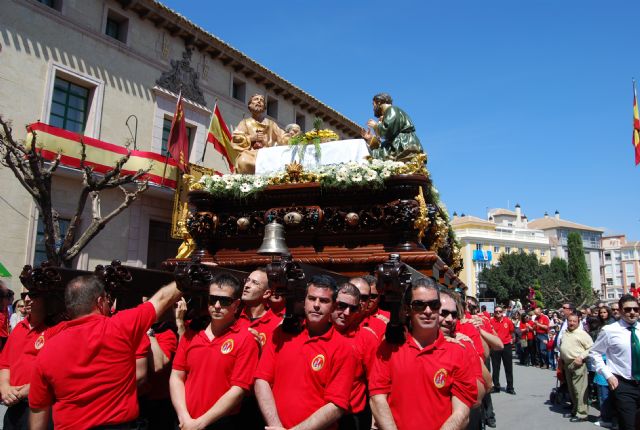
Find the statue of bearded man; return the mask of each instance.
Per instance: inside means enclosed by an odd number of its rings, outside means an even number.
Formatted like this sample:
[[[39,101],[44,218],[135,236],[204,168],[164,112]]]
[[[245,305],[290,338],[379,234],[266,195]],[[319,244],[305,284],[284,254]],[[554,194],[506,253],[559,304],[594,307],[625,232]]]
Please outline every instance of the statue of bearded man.
[[[233,132],[231,143],[237,154],[234,164],[237,173],[251,174],[255,174],[255,163],[258,149],[265,147],[269,147],[279,145],[286,144],[288,139],[283,130],[273,121],[265,117],[266,107],[265,99],[262,95],[256,94],[251,97],[248,104],[248,108],[251,114],[251,118],[246,118],[241,121]]]

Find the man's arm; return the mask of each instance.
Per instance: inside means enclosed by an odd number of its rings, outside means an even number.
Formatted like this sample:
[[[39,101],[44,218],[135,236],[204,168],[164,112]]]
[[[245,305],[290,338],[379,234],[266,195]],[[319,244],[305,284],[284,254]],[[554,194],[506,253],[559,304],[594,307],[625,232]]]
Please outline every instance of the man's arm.
[[[256,398],[265,421],[268,426],[282,427],[282,424],[278,415],[271,387],[268,381],[261,379],[255,379],[254,388]]]
[[[489,333],[485,329],[480,328],[480,333],[482,338],[487,344],[491,350],[498,351],[504,349],[504,345],[500,338],[497,335]]]
[[[302,422],[292,428],[291,430],[320,430],[328,427],[339,419],[344,412],[340,407],[332,403],[327,403]]]
[[[159,290],[148,300],[154,306],[156,313],[157,318],[162,315],[182,296],[182,292],[178,290],[176,283],[173,282],[163,287]]]
[[[186,407],[185,388],[184,382],[186,378],[186,372],[179,370],[173,369],[170,375],[169,383],[171,400],[180,423],[182,425],[192,419]]]
[[[50,408],[41,409],[37,409],[31,408],[29,418],[29,430],[46,430],[48,425],[50,412]]]
[[[398,430],[387,400],[387,394],[378,394],[370,397],[370,404],[375,421],[380,430]]]
[[[170,361],[169,357],[166,356],[164,352],[160,346],[156,337],[154,336],[149,336],[150,346],[150,352],[151,350],[153,369],[155,373],[160,372]]]
[[[7,406],[11,406],[17,403],[21,400],[21,389],[25,386],[11,386],[9,381],[10,381],[10,369],[0,369],[0,393],[3,403]]]
[[[452,413],[451,415],[440,428],[440,430],[462,430],[466,428],[468,424],[469,420],[469,415],[470,411],[469,407],[455,396],[452,396]]]
[[[219,398],[211,408],[201,416],[193,420],[187,420],[187,422],[182,422],[181,430],[202,429],[216,422],[221,418],[227,416],[236,407],[240,404],[244,395],[244,391],[241,387],[235,386],[231,386],[229,390]]]

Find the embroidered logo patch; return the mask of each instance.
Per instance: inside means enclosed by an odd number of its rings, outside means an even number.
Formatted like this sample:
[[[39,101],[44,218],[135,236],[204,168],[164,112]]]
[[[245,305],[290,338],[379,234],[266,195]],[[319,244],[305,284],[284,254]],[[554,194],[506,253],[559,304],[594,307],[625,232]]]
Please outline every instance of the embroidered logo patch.
[[[264,333],[259,333],[260,344],[263,346],[265,346],[267,339],[266,334]]]
[[[508,325],[505,321],[504,326],[506,328],[508,328]]]
[[[314,371],[318,371],[322,369],[325,363],[325,357],[321,354],[317,354],[314,358],[311,363],[311,367]]]
[[[43,335],[40,335],[35,342],[34,346],[36,350],[40,350],[44,345],[45,343],[45,339]]]
[[[228,339],[222,344],[221,348],[221,352],[222,354],[226,354],[230,353],[233,349],[234,345],[234,343],[233,339]]]
[[[434,385],[438,388],[442,388],[445,384],[446,382],[447,372],[445,369],[441,368],[435,373],[434,378]]]

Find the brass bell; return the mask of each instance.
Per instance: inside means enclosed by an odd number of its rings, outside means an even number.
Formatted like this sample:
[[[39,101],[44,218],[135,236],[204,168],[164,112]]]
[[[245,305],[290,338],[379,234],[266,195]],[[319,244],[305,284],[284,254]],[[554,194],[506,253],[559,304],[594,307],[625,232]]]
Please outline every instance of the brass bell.
[[[284,232],[284,226],[274,221],[273,221],[265,226],[264,236],[262,244],[257,251],[258,254],[263,255],[290,255],[290,252],[285,241]]]

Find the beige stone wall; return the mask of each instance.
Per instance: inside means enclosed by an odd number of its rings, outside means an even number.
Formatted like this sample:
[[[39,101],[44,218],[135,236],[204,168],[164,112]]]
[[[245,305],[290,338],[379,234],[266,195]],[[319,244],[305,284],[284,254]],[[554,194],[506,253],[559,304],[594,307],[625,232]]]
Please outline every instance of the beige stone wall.
[[[62,11],[53,10],[33,0],[7,0],[0,15],[0,114],[14,121],[16,138],[25,138],[24,125],[39,120],[47,122],[54,76],[58,74],[93,87],[91,113],[85,134],[121,146],[131,137],[124,121],[133,113],[138,119],[137,147],[142,150],[159,152],[163,118],[172,116],[175,108],[175,98],[154,88],[163,71],[170,70],[170,60],[180,60],[185,49],[184,40],[120,7],[119,3],[110,0],[98,1],[63,0]],[[278,121],[282,127],[295,121],[296,112],[305,114],[308,128],[312,124],[313,116],[274,94],[202,52],[194,51],[191,65],[199,74],[208,110],[189,104],[185,106],[187,122],[196,129],[194,148],[196,152],[201,151],[209,124],[209,116],[216,99],[229,128],[233,128],[247,113],[246,104],[230,97],[234,76],[246,82],[246,97],[256,92],[277,98],[279,102]],[[77,259],[76,268],[89,269],[116,258],[140,266],[145,266],[149,219],[171,221],[172,196],[170,192],[155,189],[134,206],[111,222]],[[6,226],[0,230],[0,243],[4,244],[0,259],[14,276],[10,283],[12,288],[19,290],[20,284],[17,278],[23,265],[32,263],[37,212],[30,197],[21,187],[8,169],[0,166],[0,215]],[[65,216],[70,216],[75,206],[80,176],[67,172],[55,177],[54,206]],[[126,44],[115,40],[103,34],[109,8],[129,19]],[[120,203],[119,190],[102,195],[103,214]],[[221,158],[209,147],[204,165],[222,171],[226,170]],[[89,222],[90,214],[86,213],[83,219],[83,227]]]

